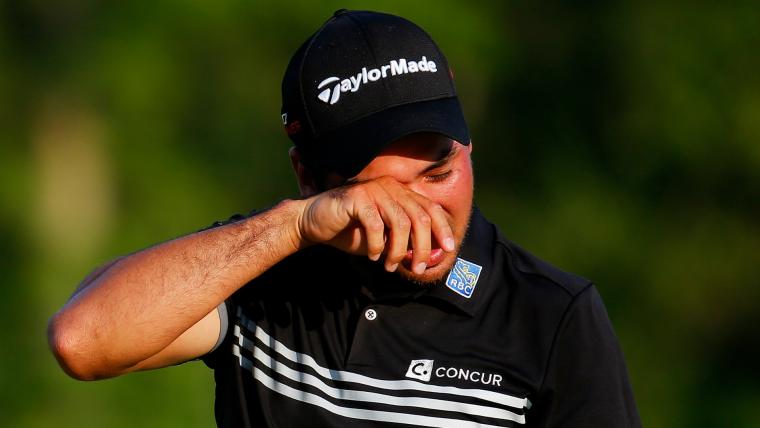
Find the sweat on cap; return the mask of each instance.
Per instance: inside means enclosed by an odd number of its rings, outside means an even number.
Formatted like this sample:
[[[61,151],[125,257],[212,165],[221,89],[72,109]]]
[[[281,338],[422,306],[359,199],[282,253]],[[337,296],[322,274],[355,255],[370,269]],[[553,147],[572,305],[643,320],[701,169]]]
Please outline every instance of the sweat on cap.
[[[301,46],[290,60],[282,82],[282,119],[286,132],[299,150],[306,165],[338,173],[345,177],[355,177],[388,143],[417,132],[437,132],[466,145],[470,141],[467,127],[456,92],[451,71],[444,56],[427,33],[415,24],[401,17],[371,11],[350,11],[343,9],[338,11]]]

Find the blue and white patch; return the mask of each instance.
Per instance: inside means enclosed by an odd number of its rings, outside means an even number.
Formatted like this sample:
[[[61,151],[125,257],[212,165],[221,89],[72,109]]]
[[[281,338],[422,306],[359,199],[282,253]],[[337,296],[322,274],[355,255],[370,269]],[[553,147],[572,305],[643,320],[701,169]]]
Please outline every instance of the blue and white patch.
[[[458,294],[466,298],[471,298],[483,267],[460,258],[458,258],[453,268],[446,279],[446,286]]]

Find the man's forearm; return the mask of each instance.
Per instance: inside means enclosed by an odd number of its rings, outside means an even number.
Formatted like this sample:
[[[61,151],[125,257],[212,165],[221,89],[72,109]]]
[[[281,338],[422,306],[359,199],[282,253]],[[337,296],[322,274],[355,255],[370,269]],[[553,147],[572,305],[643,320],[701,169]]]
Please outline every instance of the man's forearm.
[[[298,216],[299,201],[286,201],[265,212],[244,220],[169,241],[120,259],[99,274],[86,279],[68,303],[51,320],[49,328],[50,344],[65,370],[79,378],[96,378],[116,375],[156,354],[200,320],[240,287],[298,249],[297,234],[292,231]]]

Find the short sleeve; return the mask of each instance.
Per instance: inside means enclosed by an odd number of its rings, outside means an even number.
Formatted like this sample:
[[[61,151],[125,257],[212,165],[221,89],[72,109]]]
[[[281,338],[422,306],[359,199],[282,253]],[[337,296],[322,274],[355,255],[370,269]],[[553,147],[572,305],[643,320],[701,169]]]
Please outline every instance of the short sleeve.
[[[572,428],[576,427],[617,428],[641,427],[622,352],[601,298],[595,287],[590,286],[575,297],[565,314],[556,335],[543,384],[534,400],[533,417],[531,423],[538,422],[533,426],[546,428],[555,427]]]
[[[213,348],[206,354],[200,358],[208,367],[214,369],[217,365],[219,359],[219,355],[226,347],[222,345],[229,340],[230,332],[230,321],[229,317],[230,311],[229,309],[230,305],[229,301],[223,301],[217,308],[220,321],[220,329],[219,336]]]

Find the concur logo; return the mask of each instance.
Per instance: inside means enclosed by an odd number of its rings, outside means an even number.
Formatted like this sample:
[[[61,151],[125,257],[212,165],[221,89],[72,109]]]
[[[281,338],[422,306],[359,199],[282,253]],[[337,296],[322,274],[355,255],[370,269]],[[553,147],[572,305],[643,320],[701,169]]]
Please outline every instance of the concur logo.
[[[427,59],[425,55],[418,61],[412,61],[402,58],[396,60],[392,60],[387,64],[383,65],[378,68],[367,69],[367,67],[362,67],[360,72],[343,79],[333,76],[327,78],[320,82],[317,87],[318,93],[317,98],[322,101],[331,105],[337,103],[340,98],[340,93],[353,92],[357,92],[361,86],[370,82],[375,82],[383,78],[390,76],[404,75],[410,73],[424,72],[437,73],[437,67],[436,63]]]
[[[461,380],[493,386],[500,386],[503,379],[502,375],[491,373],[478,371],[476,370],[442,366],[434,368],[434,360],[420,359],[422,360],[412,360],[405,376],[411,378],[420,380],[425,382],[429,382],[432,376],[441,379],[452,379]]]
[[[427,382],[429,381],[433,370],[433,366],[434,360],[412,360],[406,374],[406,377],[417,379]]]

